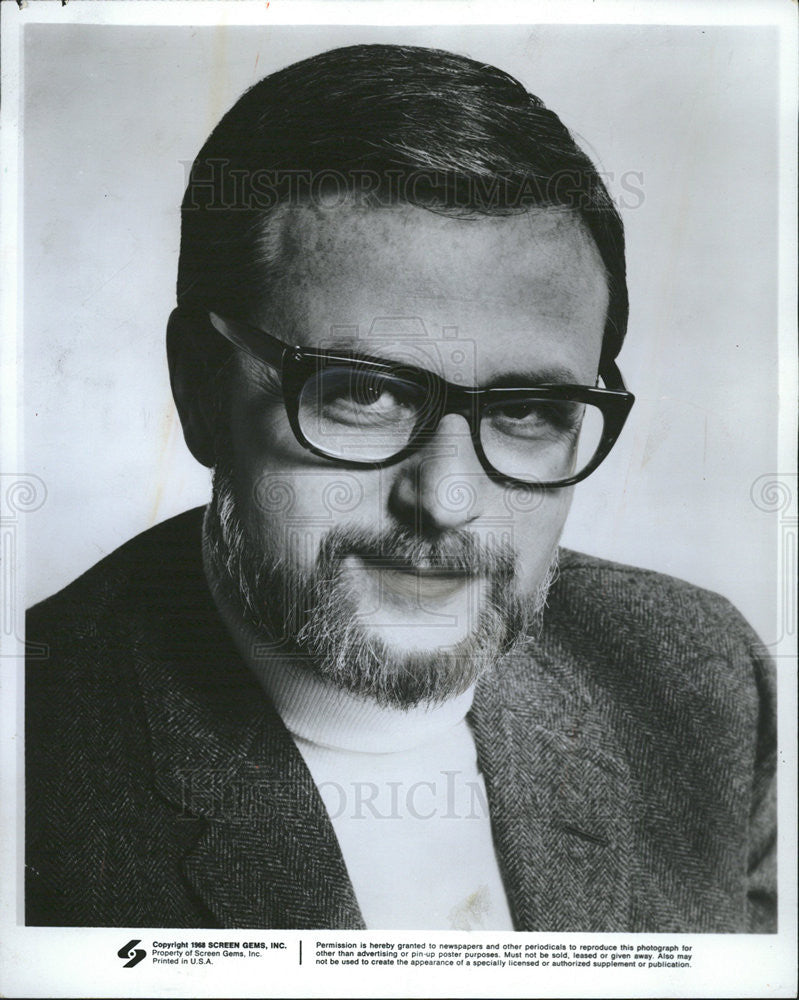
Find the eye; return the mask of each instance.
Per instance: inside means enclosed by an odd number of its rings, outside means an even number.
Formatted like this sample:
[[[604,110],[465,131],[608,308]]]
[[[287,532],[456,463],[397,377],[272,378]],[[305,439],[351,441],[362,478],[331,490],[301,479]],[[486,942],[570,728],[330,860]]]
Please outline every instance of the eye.
[[[382,426],[394,420],[402,424],[416,420],[424,401],[424,396],[418,385],[392,375],[351,369],[328,369],[316,382],[317,407],[323,419],[343,423],[350,423],[365,427],[380,421]]]
[[[484,417],[496,431],[513,436],[534,438],[558,435],[571,435],[579,430],[583,406],[569,401],[546,401],[527,399],[505,401],[488,406],[484,413]]]
[[[373,406],[381,402],[385,405],[389,405],[394,395],[386,379],[380,377],[356,375],[349,384],[348,392],[351,402],[360,406]]]
[[[521,402],[509,403],[499,406],[494,409],[494,413],[507,419],[517,421],[529,418],[533,415],[535,408],[535,404],[530,401],[523,401]]]

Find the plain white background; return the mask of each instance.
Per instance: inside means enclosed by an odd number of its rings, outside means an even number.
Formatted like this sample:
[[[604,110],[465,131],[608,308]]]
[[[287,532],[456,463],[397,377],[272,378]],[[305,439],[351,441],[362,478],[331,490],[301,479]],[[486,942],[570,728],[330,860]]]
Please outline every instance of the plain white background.
[[[597,473],[578,488],[563,543],[598,555],[667,572],[724,593],[738,605],[768,643],[776,637],[776,519],[753,503],[749,492],[758,477],[777,471],[777,36],[772,28],[643,26],[431,27],[101,27],[36,25],[26,29],[24,56],[24,470],[42,477],[48,493],[45,504],[27,518],[27,591],[29,604],[51,594],[130,537],[173,514],[207,500],[210,479],[185,448],[170,394],[163,343],[166,319],[174,303],[180,204],[187,166],[220,116],[248,86],[276,68],[335,45],[382,40],[442,47],[494,63],[514,75],[559,114],[600,167],[621,206],[627,229],[631,320],[619,367],[638,400],[617,449]]]

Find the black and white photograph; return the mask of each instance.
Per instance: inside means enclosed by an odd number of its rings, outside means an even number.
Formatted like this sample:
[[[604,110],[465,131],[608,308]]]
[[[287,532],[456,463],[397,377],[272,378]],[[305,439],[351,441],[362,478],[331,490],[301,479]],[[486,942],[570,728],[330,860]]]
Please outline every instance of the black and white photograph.
[[[796,978],[796,172],[796,10],[777,2],[720,5],[652,3],[648,19],[619,4],[515,5],[276,4],[70,2],[2,3],[4,97],[3,356],[3,838],[5,954],[0,991],[23,996],[480,996],[792,996]]]

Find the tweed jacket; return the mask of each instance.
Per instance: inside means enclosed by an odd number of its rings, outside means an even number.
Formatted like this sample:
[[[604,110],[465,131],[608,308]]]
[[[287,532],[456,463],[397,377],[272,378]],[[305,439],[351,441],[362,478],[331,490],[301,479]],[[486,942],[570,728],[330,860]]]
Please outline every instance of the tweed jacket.
[[[215,609],[202,572],[200,508],[172,519],[135,538],[29,614],[27,630],[26,739],[27,839],[26,919],[29,924],[145,927],[363,928],[363,921],[330,820],[296,745],[234,647]],[[552,589],[542,637],[478,684],[470,720],[486,785],[496,852],[516,930],[556,932],[747,932],[775,930],[774,805],[774,678],[749,627],[723,598],[668,577],[564,551],[559,579]],[[404,873],[397,870],[397,892],[403,892]]]

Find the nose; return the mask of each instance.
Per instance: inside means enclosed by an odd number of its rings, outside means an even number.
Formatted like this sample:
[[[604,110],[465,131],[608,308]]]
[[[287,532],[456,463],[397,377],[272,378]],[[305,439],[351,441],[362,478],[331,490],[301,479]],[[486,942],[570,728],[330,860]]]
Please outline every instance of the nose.
[[[476,454],[466,419],[459,414],[448,414],[441,421],[433,437],[417,452],[396,468],[389,494],[389,511],[396,520],[420,534],[435,534],[463,527],[480,516],[485,507],[487,491],[492,485]]]

